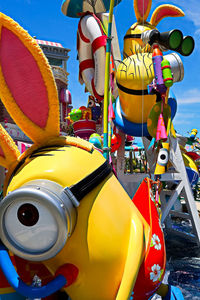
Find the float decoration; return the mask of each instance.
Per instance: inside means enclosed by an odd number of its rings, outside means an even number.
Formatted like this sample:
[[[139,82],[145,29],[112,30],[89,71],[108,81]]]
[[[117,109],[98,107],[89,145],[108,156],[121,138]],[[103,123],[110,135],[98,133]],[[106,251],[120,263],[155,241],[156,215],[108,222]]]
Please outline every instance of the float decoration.
[[[31,45],[37,45],[37,42],[33,39],[10,18],[5,18],[3,14],[0,15],[0,21],[5,23],[7,26],[0,25],[2,48],[1,56],[0,85],[2,92],[2,96],[5,100],[5,106],[8,111],[12,107],[11,117],[16,120],[20,120],[22,124],[21,127],[23,131],[27,134],[27,122],[30,129],[31,127],[31,133],[29,133],[31,140],[39,142],[38,137],[41,137],[41,142],[45,139],[49,138],[54,134],[58,136],[60,129],[58,125],[59,115],[59,111],[55,103],[57,103],[58,99],[57,91],[53,76],[51,72],[47,72],[45,71],[51,69],[45,56],[41,56],[40,49],[41,48],[34,46],[31,53],[26,49]],[[34,75],[34,82],[20,82],[20,81],[17,71],[19,68],[21,73],[28,76],[28,75],[23,72],[30,73],[30,69],[31,69]],[[12,56],[7,53],[6,44],[11,42],[9,41],[12,40],[13,45],[18,51],[18,59],[17,61],[14,55]],[[7,72],[11,72],[15,78],[15,83],[10,79],[5,80],[5,75]],[[29,113],[29,119],[25,118],[24,114],[20,107],[22,103],[26,103],[26,105],[23,109]],[[29,110],[30,100],[33,105],[33,110],[30,114]],[[26,89],[26,93],[21,98],[21,91]],[[29,71],[23,66],[27,64],[30,67]],[[17,85],[19,88],[17,92],[14,90]],[[39,104],[36,99],[41,99]],[[16,103],[13,97],[15,93]],[[10,66],[8,71],[8,65]],[[15,106],[13,111],[13,105]],[[38,61],[39,67],[37,64]]]
[[[111,94],[110,95],[110,102],[108,108],[108,148],[111,149],[112,139],[112,123],[115,117],[114,110],[113,111],[113,106]]]
[[[83,13],[88,11],[95,14],[102,13],[108,11],[109,9],[110,2],[107,0],[97,0],[93,1],[87,0],[82,0],[77,2],[77,0],[73,0],[67,1],[69,0],[63,0],[61,9],[64,15],[69,16],[67,17],[79,18]],[[114,6],[118,5],[121,1],[122,0],[118,0],[114,1]]]
[[[197,129],[192,129],[189,135],[189,137],[186,144],[191,145],[192,145],[196,142],[194,141],[198,141],[198,140],[197,136],[196,138],[198,131]]]
[[[161,95],[166,93],[167,89],[172,86],[172,83],[182,80],[183,76],[183,70],[182,61],[175,52],[162,57],[162,50],[170,49],[178,52],[184,55],[190,55],[194,48],[194,40],[191,36],[183,37],[181,30],[172,30],[168,32],[160,33],[155,26],[165,17],[179,17],[184,15],[182,10],[172,5],[160,5],[154,12],[150,22],[146,21],[150,10],[152,1],[134,1],[134,6],[137,22],[130,27],[124,38],[124,58],[123,62],[119,64],[116,75],[119,92],[119,103],[116,103],[116,114],[115,125],[119,127],[125,133],[131,134],[135,136],[148,136],[147,121],[149,114],[153,106],[156,102],[161,100]],[[165,102],[167,103],[167,98]]]
[[[62,287],[71,298],[95,299],[96,295],[101,299],[113,299],[123,300],[129,298],[134,287],[138,274],[143,275],[146,255],[152,269],[150,281],[148,277],[148,294],[152,295],[159,286],[164,275],[165,261],[165,251],[162,232],[158,221],[153,228],[151,218],[158,220],[156,209],[152,212],[154,205],[150,198],[149,185],[150,180],[146,179],[142,187],[147,193],[146,201],[151,207],[146,217],[149,222],[145,222],[140,210],[131,201],[128,195],[112,173],[110,165],[91,144],[83,140],[71,137],[61,137],[57,131],[59,127],[59,118],[54,120],[49,114],[58,111],[59,102],[54,99],[52,104],[48,98],[52,95],[49,93],[44,99],[47,110],[39,121],[32,113],[35,105],[40,102],[40,97],[35,99],[36,103],[31,102],[28,106],[25,101],[18,103],[14,97],[8,106],[8,112],[13,112],[13,117],[19,126],[26,127],[27,136],[34,137],[34,145],[20,156],[16,153],[16,162],[8,163],[9,167],[4,188],[4,193],[0,205],[0,234],[2,242],[17,256],[44,264],[56,278],[46,286],[35,288],[27,286],[22,282],[11,263],[7,249],[2,245],[0,253],[0,265],[8,280],[18,292],[29,297],[44,297]],[[20,47],[13,47],[13,43],[6,43],[8,51],[0,51],[1,68],[6,59],[7,53],[14,54],[21,55],[20,51],[25,47],[28,51],[23,52],[23,59],[32,57],[34,62],[34,50],[38,51],[36,74],[30,73],[28,64],[23,64],[23,71],[16,81],[18,85],[26,79],[32,81],[30,76],[44,73],[53,79],[50,68],[43,64],[44,54],[34,42],[24,46],[21,34],[28,37],[24,40],[31,39],[27,32],[14,22],[15,27],[5,31],[9,38],[13,30],[20,29],[17,38]],[[150,247],[152,238],[152,229],[159,232],[161,248],[155,259],[162,268],[159,278],[154,276],[155,272],[154,261],[150,261],[149,253],[158,252],[153,243],[150,251],[145,251]],[[6,89],[0,88],[1,100],[6,104],[10,89],[14,95],[14,90],[11,79],[10,68],[2,68],[2,78],[1,85],[6,84]],[[7,28],[12,20],[1,13],[0,24],[1,28]],[[12,150],[13,146],[8,137],[7,147],[2,146],[1,154],[7,159],[7,150]],[[5,34],[1,34],[1,50],[4,45]],[[27,90],[21,89],[19,93],[22,99]],[[38,86],[46,88],[45,82],[39,81]],[[17,108],[20,112],[21,119],[13,111]],[[53,81],[52,92],[56,93],[55,85]],[[144,282],[139,278],[136,287]],[[36,135],[35,127],[40,131],[40,135]],[[7,270],[8,263],[10,267],[11,272]],[[43,126],[46,119],[48,126]],[[29,127],[30,116],[32,120]],[[21,69],[21,64],[16,67]]]
[[[169,156],[169,137],[171,134],[175,136],[174,130],[173,128],[171,110],[168,104],[168,99],[169,89],[173,83],[173,76],[171,71],[171,67],[169,61],[163,58],[162,52],[160,47],[164,46],[168,49],[175,50],[183,54],[181,49],[184,48],[182,45],[184,41],[182,33],[178,30],[174,30],[160,34],[157,30],[153,30],[148,32],[144,32],[145,38],[143,38],[149,45],[153,45],[153,51],[152,58],[155,78],[153,79],[152,83],[148,85],[148,94],[156,94],[158,103],[154,105],[152,110],[150,113],[147,123],[148,130],[150,134],[155,140],[157,142],[158,156],[157,162],[154,174],[157,176],[165,173],[168,162]],[[192,37],[187,37],[188,41],[192,41],[192,47],[189,46],[187,50],[184,51],[184,55],[190,55],[194,48],[194,42]],[[164,105],[168,110],[165,109],[165,122],[164,119]],[[155,129],[155,123],[152,122],[157,122],[157,129]],[[160,110],[157,108],[160,103]],[[166,139],[168,143],[163,143]],[[161,44],[156,44],[159,42]]]
[[[111,153],[112,153],[118,150],[121,144],[121,138],[120,134],[115,133],[112,135],[111,142]]]
[[[165,141],[167,142],[162,142],[161,147],[161,149],[159,151],[156,166],[154,173],[156,175],[160,175],[166,173],[167,169],[167,167],[169,159],[169,141]]]
[[[89,140],[89,139],[91,135],[92,134],[96,132],[96,124],[100,124],[101,122],[101,107],[97,102],[97,105],[94,97],[90,95],[88,98],[88,107],[82,106],[78,108],[80,109],[73,109],[69,114],[67,118],[71,123],[73,127],[75,136],[80,137],[84,139]]]
[[[68,114],[70,115],[66,118],[72,122],[78,121],[78,120],[82,119],[82,111],[79,109],[74,109]]]
[[[103,146],[103,142],[101,136],[99,134],[95,133],[91,134],[91,135],[89,139],[89,142],[93,144],[94,146],[95,147],[101,150],[102,150]]]
[[[150,136],[156,138],[156,142],[157,141],[161,139],[166,139],[167,137],[166,127],[168,123],[168,119],[171,115],[171,109],[169,105],[164,103],[164,104],[160,101],[154,105],[150,113],[147,121],[147,125],[148,131]]]
[[[89,1],[82,1],[77,5],[76,1],[68,1],[64,0],[62,6],[62,11],[65,15],[73,17],[81,16],[78,28],[78,53],[80,65],[80,70],[81,78],[86,85],[88,91],[101,101],[104,99],[104,150],[104,155],[108,158],[109,147],[108,146],[108,107],[110,87],[113,87],[112,80],[112,76],[110,77],[111,46],[111,34],[113,14],[113,8],[121,1],[102,1],[98,0],[93,2]],[[98,13],[107,11],[109,8],[108,29],[106,34],[101,22],[96,15]],[[92,52],[92,57],[87,55]],[[93,51],[87,51],[88,47]],[[111,74],[114,72],[111,69]]]

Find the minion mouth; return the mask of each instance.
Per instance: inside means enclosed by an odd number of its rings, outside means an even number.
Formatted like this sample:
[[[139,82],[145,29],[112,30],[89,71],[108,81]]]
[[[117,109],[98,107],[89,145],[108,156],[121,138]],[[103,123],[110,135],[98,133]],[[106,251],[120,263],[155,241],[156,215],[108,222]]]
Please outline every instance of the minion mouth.
[[[149,95],[148,90],[149,89],[138,90],[130,89],[125,87],[121,85],[117,82],[117,86],[119,89],[120,90],[127,94],[134,95],[140,95],[138,96],[143,95]]]
[[[41,298],[46,297],[54,293],[59,290],[65,286],[67,286],[72,283],[72,279],[71,277],[68,283],[68,278],[66,278],[68,274],[64,268],[66,269],[66,266],[58,271],[58,273],[56,277],[50,282],[48,284],[41,287],[34,287],[26,285],[20,278],[15,269],[10,258],[7,250],[5,246],[1,243],[0,244],[0,268],[4,274],[10,285],[20,294],[26,297],[35,298]],[[73,268],[75,269],[73,279],[77,279],[76,278],[78,274],[78,269]]]

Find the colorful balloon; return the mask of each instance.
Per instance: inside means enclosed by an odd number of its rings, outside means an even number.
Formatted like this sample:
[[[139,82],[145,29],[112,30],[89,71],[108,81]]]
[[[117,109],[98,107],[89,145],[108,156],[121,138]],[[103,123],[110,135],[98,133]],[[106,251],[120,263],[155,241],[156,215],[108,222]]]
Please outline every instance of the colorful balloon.
[[[102,144],[100,140],[99,141],[98,137],[90,137],[89,140],[89,142],[93,144],[96,148],[101,149],[102,149]]]
[[[118,134],[116,133],[112,135],[111,142],[111,153],[112,153],[119,149],[119,148],[121,144],[121,136]]]
[[[74,109],[70,112],[69,116],[72,121],[75,122],[81,119],[82,117],[82,111],[79,109]]]

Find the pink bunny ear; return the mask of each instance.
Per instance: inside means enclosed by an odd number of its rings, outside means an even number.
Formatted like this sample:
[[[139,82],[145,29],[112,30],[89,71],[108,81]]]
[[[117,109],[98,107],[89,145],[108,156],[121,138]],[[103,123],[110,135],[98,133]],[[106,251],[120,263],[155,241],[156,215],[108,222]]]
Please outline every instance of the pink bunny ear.
[[[37,43],[26,31],[10,18],[1,13],[0,16],[0,96],[10,115],[19,126],[34,142],[39,143],[51,137],[59,136],[59,105],[57,91],[52,72],[46,58]]]
[[[12,139],[6,131],[0,124],[0,165],[8,169],[10,168],[10,167],[13,163],[17,163],[17,160],[20,155],[20,153],[16,145]]]
[[[151,8],[152,2],[152,0],[134,0],[134,7],[135,13],[138,23],[140,23],[145,22],[149,14]]]
[[[185,15],[183,11],[179,8],[175,6],[167,4],[166,5],[162,5],[156,8],[151,18],[150,22],[152,25],[157,26],[157,25],[163,18],[168,17],[180,17]]]

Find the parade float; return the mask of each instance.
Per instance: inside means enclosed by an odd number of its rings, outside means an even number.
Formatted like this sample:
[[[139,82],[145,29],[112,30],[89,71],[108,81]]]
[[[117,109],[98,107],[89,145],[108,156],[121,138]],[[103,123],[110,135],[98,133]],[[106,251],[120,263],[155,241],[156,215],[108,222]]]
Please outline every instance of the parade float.
[[[191,192],[185,166],[173,126],[172,120],[176,112],[176,100],[168,91],[172,84],[182,77],[182,64],[180,58],[175,55],[164,57],[162,52],[164,47],[187,56],[193,51],[194,42],[191,36],[184,38],[179,29],[162,34],[155,27],[164,16],[183,16],[183,11],[171,5],[162,5],[154,12],[150,23],[146,22],[151,6],[151,1],[133,1],[138,23],[126,33],[125,53],[126,59],[116,68],[111,43],[112,14],[115,1],[63,1],[62,10],[66,16],[80,18],[78,29],[78,50],[80,66],[80,81],[85,83],[87,89],[94,98],[88,105],[71,111],[68,116],[69,122],[73,122],[74,131],[77,137],[60,136],[60,123],[58,94],[52,72],[47,60],[35,40],[18,24],[4,14],[0,13],[0,97],[10,115],[23,132],[33,141],[33,145],[21,155],[13,140],[1,125],[0,130],[0,164],[7,169],[0,206],[0,232],[1,244],[0,248],[1,290],[5,299],[45,298],[56,299],[56,292],[61,290],[73,300],[101,300],[150,299],[157,293],[164,300],[183,300],[180,288],[162,283],[166,266],[166,253],[162,223],[174,202],[174,194],[162,212],[160,205],[162,188],[161,181],[172,163],[175,169],[179,167],[183,177],[178,178],[177,193],[185,186],[187,196]],[[110,156],[110,152],[125,150],[124,136],[119,129],[128,135],[138,135],[144,137],[144,146],[150,167],[154,166],[153,179],[146,176],[131,199],[113,172]],[[132,75],[124,79],[122,69],[129,60]],[[101,122],[103,116],[103,142],[96,132],[96,123]],[[103,25],[103,17],[99,14],[109,9],[106,30]],[[143,100],[144,118],[140,118],[140,104]],[[150,154],[155,157],[152,166],[149,159]],[[31,277],[35,269],[39,279]],[[97,148],[103,144],[103,155]],[[117,116],[125,122],[121,125],[117,120]],[[195,228],[198,229],[198,220],[194,219]],[[191,204],[191,210],[195,219],[195,212]],[[181,160],[175,162],[175,155]],[[136,73],[133,72],[137,61]],[[146,71],[147,65],[150,71]]]

